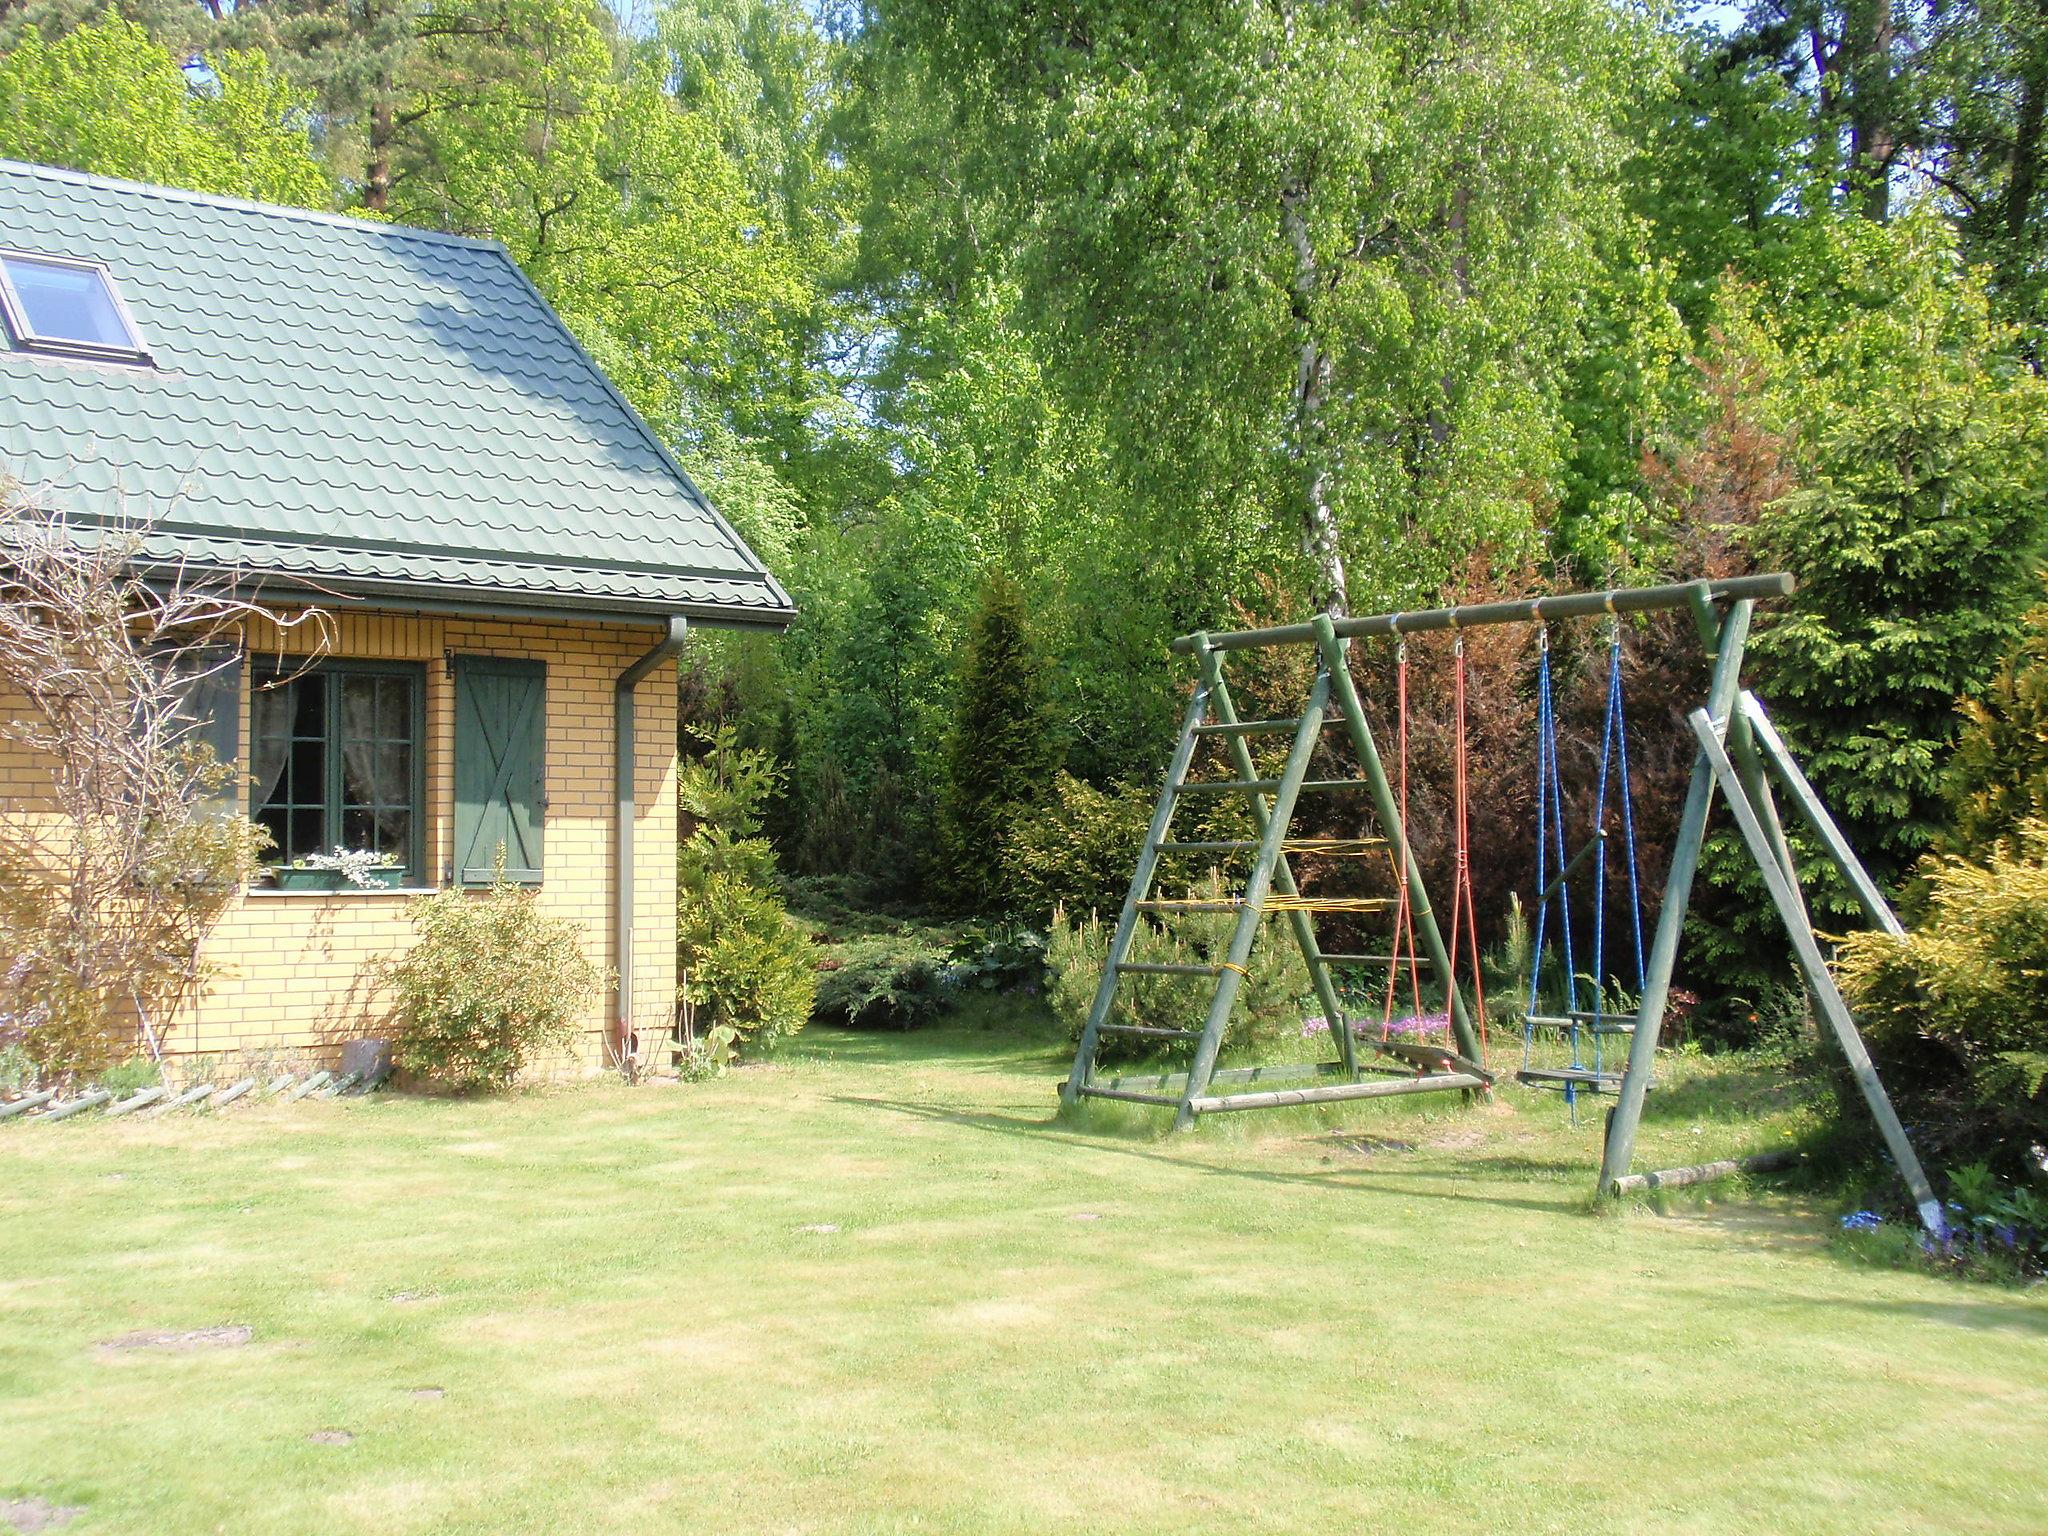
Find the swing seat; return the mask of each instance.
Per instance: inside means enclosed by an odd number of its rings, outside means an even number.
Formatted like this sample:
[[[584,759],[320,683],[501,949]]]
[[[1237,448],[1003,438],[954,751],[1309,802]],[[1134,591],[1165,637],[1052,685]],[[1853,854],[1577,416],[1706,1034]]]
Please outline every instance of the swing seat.
[[[1526,1085],[1547,1088],[1581,1088],[1594,1093],[1617,1092],[1623,1080],[1623,1074],[1598,1072],[1590,1069],[1574,1068],[1555,1069],[1521,1069],[1516,1074],[1517,1081]]]
[[[1604,1014],[1597,1016],[1589,1010],[1573,1010],[1564,1015],[1525,1014],[1524,1020],[1525,1025],[1599,1035],[1633,1035],[1637,1026],[1637,1017],[1633,1014]]]
[[[1480,1077],[1490,1086],[1494,1080],[1490,1070],[1447,1047],[1412,1041],[1392,1040],[1367,1041],[1378,1052],[1425,1072],[1444,1073],[1464,1073]]]

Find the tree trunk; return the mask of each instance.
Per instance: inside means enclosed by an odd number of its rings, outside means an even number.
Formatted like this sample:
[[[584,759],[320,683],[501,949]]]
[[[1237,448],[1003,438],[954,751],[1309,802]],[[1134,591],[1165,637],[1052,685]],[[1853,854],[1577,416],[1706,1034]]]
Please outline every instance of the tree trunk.
[[[1319,281],[1319,268],[1302,209],[1307,190],[1299,185],[1289,188],[1281,198],[1283,229],[1295,256],[1293,312],[1301,334],[1294,399],[1294,450],[1303,485],[1303,549],[1318,572],[1321,604],[1330,612],[1340,615],[1348,611],[1348,595],[1337,521],[1331,499],[1333,477],[1324,415],[1333,372],[1332,360],[1316,338],[1314,303]]]

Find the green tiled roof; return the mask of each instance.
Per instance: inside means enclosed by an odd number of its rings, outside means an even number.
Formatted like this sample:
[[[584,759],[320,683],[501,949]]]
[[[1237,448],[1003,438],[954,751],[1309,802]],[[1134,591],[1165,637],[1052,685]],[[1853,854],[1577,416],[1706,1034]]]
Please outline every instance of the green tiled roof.
[[[224,200],[0,160],[0,249],[100,260],[109,267],[153,356],[153,367],[78,360],[0,348],[0,469],[82,519],[147,520],[150,554],[248,573],[272,590],[307,588],[426,604],[779,625],[791,616],[787,595],[677,466],[498,245],[392,226]]]

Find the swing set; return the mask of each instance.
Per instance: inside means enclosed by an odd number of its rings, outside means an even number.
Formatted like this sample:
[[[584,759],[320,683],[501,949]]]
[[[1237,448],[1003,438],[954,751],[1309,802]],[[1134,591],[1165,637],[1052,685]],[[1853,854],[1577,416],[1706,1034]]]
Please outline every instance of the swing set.
[[[1575,1117],[1582,1096],[1610,1096],[1598,1189],[1610,1196],[1629,1172],[1712,798],[1721,794],[1789,934],[1805,983],[1838,1042],[1929,1232],[1942,1232],[1942,1213],[1818,947],[1770,785],[1775,781],[1812,830],[1873,922],[1896,935],[1904,930],[1754,697],[1739,684],[1755,602],[1790,595],[1792,577],[1775,574],[1349,618],[1323,614],[1304,624],[1181,637],[1171,650],[1194,657],[1199,672],[1062,1098],[1114,1100],[1173,1109],[1180,1129],[1205,1114],[1434,1092],[1485,1093],[1494,1088],[1471,876],[1464,630],[1504,624],[1538,625],[1534,940],[1517,1081],[1563,1094]],[[1697,749],[1654,932],[1645,945],[1623,686],[1621,615],[1687,609],[1713,666],[1706,698],[1687,718]],[[1451,631],[1453,877],[1446,937],[1409,840],[1408,636]],[[1220,1069],[1217,1058],[1265,918],[1284,915],[1327,1019],[1335,1060]],[[1592,825],[1574,852],[1559,754],[1548,624],[1604,616],[1609,620],[1607,683]],[[1240,719],[1224,674],[1229,652],[1311,645],[1317,667],[1300,715],[1281,719]],[[1119,982],[1135,974],[1209,977],[1215,988],[1200,1026],[1169,1028],[1112,1021]],[[1236,914],[1226,944],[1192,964],[1130,961],[1138,924],[1190,912]],[[1394,642],[1394,771],[1389,774],[1349,669],[1351,642],[1381,638]],[[1241,894],[1176,900],[1153,895],[1163,856],[1248,854]],[[1393,896],[1306,894],[1295,874],[1295,860],[1386,860]],[[1364,792],[1374,830],[1356,837],[1301,837],[1290,832],[1301,795]],[[1254,837],[1175,840],[1171,824],[1184,802],[1206,795],[1243,797]],[[1184,1070],[1106,1076],[1096,1060],[1104,1040],[1122,1035],[1193,1052]],[[1361,921],[1390,915],[1380,953],[1324,951],[1313,920],[1319,913]],[[1626,879],[1629,1004],[1610,1004],[1610,886]],[[1310,762],[1329,727],[1341,726],[1363,777],[1310,778]],[[1337,977],[1360,968],[1384,970],[1377,1022],[1349,1013]],[[1248,743],[1269,735],[1289,741],[1278,775],[1263,777]],[[1191,778],[1199,748],[1214,740],[1224,749],[1229,778]],[[1543,1012],[1545,963],[1554,936],[1561,1008]],[[1591,920],[1589,970],[1579,969],[1572,897]],[[1423,969],[1442,981],[1442,1021],[1424,1011]],[[1564,1066],[1538,1064],[1535,1046],[1546,1032],[1564,1043]],[[1610,883],[1609,843],[1618,832],[1620,874]],[[1395,1018],[1404,980],[1410,1012]]]

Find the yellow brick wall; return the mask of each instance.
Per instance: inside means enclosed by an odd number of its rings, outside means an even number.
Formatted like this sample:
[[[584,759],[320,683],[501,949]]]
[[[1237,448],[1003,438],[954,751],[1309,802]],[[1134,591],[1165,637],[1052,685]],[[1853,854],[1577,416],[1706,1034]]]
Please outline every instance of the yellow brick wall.
[[[591,959],[615,972],[613,735],[615,678],[658,638],[653,628],[424,616],[349,610],[336,614],[329,629],[331,658],[425,662],[424,847],[427,877],[439,883],[452,856],[454,696],[444,659],[449,653],[520,657],[546,662],[546,795],[542,906],[579,924]],[[405,894],[349,891],[309,893],[250,890],[233,906],[207,941],[206,959],[217,970],[204,995],[180,1015],[166,1044],[175,1053],[252,1052],[333,1056],[342,1040],[381,1033],[389,1004],[368,978],[376,961],[400,952],[412,937]],[[676,688],[673,664],[653,670],[636,691],[634,1024],[660,1028],[674,1006]],[[591,1070],[604,1062],[616,998],[609,990],[589,1008],[571,1065]],[[0,797],[15,809],[36,790],[37,765],[0,743]],[[251,662],[304,650],[312,630],[272,632],[247,636]],[[244,671],[242,766],[247,767],[250,714]]]

